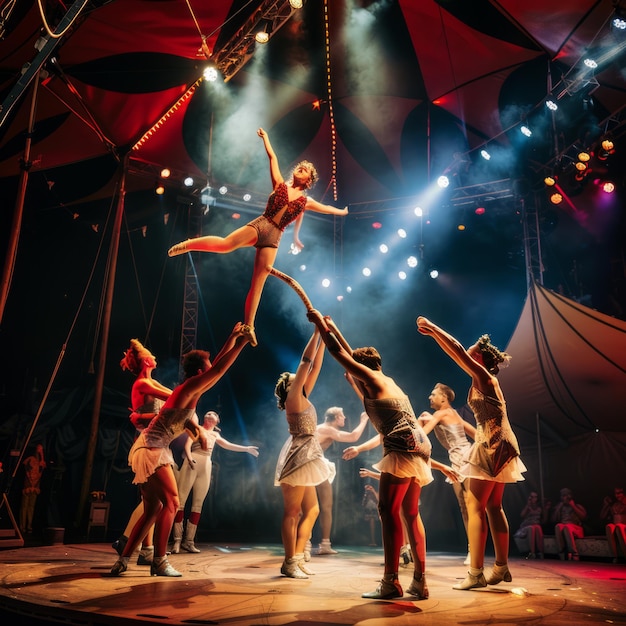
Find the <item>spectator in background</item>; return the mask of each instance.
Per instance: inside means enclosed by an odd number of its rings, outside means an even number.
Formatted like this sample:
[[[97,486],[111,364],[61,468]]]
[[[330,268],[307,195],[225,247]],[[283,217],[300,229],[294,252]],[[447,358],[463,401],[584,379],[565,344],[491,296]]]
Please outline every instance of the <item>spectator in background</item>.
[[[623,556],[626,557],[626,500],[623,487],[615,487],[613,496],[606,496],[604,500],[600,515],[601,519],[607,522],[605,528],[607,538],[612,557],[613,563],[617,563],[619,558],[619,551],[621,550]]]
[[[544,537],[542,525],[545,521],[547,510],[538,502],[538,494],[535,492],[531,492],[525,505],[520,514],[522,519],[519,529],[515,532],[514,537],[517,546],[521,553],[527,555],[526,559],[543,559],[544,547]]]
[[[560,490],[560,501],[553,510],[551,518],[555,525],[555,537],[559,552],[559,558],[562,560],[579,560],[579,555],[576,546],[575,540],[585,537],[582,522],[586,519],[587,515],[586,509],[582,505],[578,504],[574,501],[572,491],[568,488],[564,488]]]
[[[36,501],[37,497],[40,493],[40,484],[42,475],[46,465],[44,457],[44,450],[42,444],[37,444],[35,452],[27,457],[23,462],[25,471],[20,510],[20,521],[19,525],[21,533],[32,533],[32,526]]]
[[[376,535],[376,528],[380,521],[380,517],[378,511],[378,494],[376,489],[369,483],[365,485],[362,501],[362,505],[364,513],[364,518],[368,524],[370,533],[370,541],[369,546],[374,548],[377,544]]]

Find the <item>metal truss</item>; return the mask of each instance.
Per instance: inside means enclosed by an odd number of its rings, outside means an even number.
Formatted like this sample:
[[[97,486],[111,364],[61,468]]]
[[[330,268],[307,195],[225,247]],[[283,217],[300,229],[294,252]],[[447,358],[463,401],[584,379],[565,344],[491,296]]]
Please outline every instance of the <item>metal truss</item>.
[[[270,37],[288,21],[295,11],[288,0],[265,0],[225,45],[214,53],[211,57],[224,78],[224,82],[228,82],[250,59],[254,53],[256,45],[255,34],[263,29]]]

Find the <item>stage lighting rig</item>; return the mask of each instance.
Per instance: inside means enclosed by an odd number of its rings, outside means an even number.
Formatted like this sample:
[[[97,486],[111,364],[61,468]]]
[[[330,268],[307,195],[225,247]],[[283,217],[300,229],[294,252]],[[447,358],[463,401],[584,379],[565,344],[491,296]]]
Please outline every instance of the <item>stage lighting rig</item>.
[[[261,32],[265,33],[268,41],[292,16],[305,3],[292,0],[265,0],[237,31],[233,37],[221,48],[213,53],[211,57],[224,77],[224,82],[228,82],[253,56],[257,42],[256,35]]]

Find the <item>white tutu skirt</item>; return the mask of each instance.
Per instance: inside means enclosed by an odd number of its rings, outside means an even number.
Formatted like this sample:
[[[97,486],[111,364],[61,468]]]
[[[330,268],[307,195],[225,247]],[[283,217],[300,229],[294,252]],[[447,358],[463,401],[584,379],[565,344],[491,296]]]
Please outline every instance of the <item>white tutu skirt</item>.
[[[135,475],[133,480],[133,484],[142,484],[146,482],[153,473],[160,467],[164,465],[174,465],[174,460],[171,450],[168,446],[164,448],[152,448],[146,447],[143,433],[141,433],[134,443],[129,452],[128,459],[128,463],[131,467]]]
[[[460,467],[460,473],[467,478],[472,478],[502,483],[512,483],[525,480],[522,473],[528,470],[519,457],[515,457],[509,461],[495,477],[478,465],[466,462]]]
[[[305,441],[303,445],[297,446],[297,441],[302,441],[302,437],[297,437],[295,442],[291,435],[287,439],[280,452],[276,467],[274,485],[287,484],[293,486],[315,486],[327,480],[332,482],[336,472],[334,464],[329,461],[324,457],[318,442],[313,436],[309,441]],[[290,469],[284,476],[286,468]]]
[[[414,477],[421,486],[428,484],[434,480],[433,477],[430,462],[426,462],[423,458],[415,454],[392,451],[385,455],[382,460],[372,466],[380,472],[385,472],[401,478]]]

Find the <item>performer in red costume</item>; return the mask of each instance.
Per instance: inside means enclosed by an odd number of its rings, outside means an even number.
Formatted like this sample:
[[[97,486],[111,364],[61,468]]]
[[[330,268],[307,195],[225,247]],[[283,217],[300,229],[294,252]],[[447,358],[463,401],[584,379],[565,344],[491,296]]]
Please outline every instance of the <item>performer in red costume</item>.
[[[323,204],[307,196],[307,192],[318,181],[318,174],[313,164],[307,161],[300,162],[294,168],[289,182],[285,182],[280,171],[277,157],[272,147],[267,133],[261,128],[256,132],[262,139],[269,159],[270,171],[273,189],[263,215],[255,219],[224,237],[210,235],[187,240],[174,245],[168,252],[168,256],[175,256],[192,251],[223,253],[229,253],[242,247],[256,246],[254,268],[249,291],[246,299],[244,315],[244,331],[249,335],[251,346],[256,346],[257,342],[254,327],[256,314],[265,282],[276,257],[283,230],[294,221],[294,246],[300,250],[304,247],[299,238],[299,233],[305,210],[333,215],[344,216],[348,214],[348,208],[339,209],[332,206]]]

